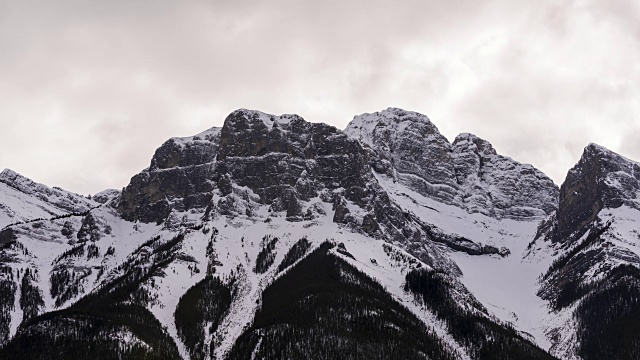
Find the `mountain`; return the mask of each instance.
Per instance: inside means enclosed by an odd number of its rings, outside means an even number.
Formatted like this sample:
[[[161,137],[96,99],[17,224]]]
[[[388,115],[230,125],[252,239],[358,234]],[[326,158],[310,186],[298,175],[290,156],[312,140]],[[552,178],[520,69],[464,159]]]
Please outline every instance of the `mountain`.
[[[638,355],[640,328],[636,325],[640,315],[639,299],[640,289],[640,256],[640,164],[625,158],[599,145],[591,144],[586,147],[578,164],[569,171],[560,191],[559,209],[542,222],[534,240],[529,247],[527,257],[542,257],[552,253],[556,259],[542,277],[539,295],[547,301],[562,320],[550,331],[550,335],[559,338],[553,351],[568,358],[598,359],[603,358],[634,358]]]
[[[391,107],[379,112],[356,116],[343,131],[329,125],[309,122],[297,115],[272,115],[242,108],[228,115],[222,128],[212,128],[192,137],[169,139],[156,150],[148,167],[135,175],[122,191],[107,190],[89,198],[34,182],[8,169],[0,173],[0,358],[29,359],[95,358],[194,359],[327,359],[476,359],[631,358],[638,353],[634,325],[637,270],[635,247],[638,237],[635,224],[640,172],[637,163],[591,144],[560,189],[538,169],[499,154],[488,141],[463,133],[450,143],[425,115]],[[616,336],[616,328],[625,328],[624,336]]]

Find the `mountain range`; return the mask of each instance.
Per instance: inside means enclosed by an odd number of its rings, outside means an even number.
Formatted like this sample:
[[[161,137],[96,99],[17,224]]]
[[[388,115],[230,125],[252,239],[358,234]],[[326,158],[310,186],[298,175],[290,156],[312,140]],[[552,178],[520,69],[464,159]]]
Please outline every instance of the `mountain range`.
[[[450,142],[425,115],[396,108],[356,116],[343,130],[294,115],[277,116],[240,108],[229,115],[221,128],[215,127],[194,136],[169,139],[154,152],[149,167],[134,175],[126,187],[85,196],[37,183],[9,169],[0,172],[0,358],[13,359],[552,359],[639,359],[640,351],[640,164],[595,144],[589,144],[560,187],[537,168],[498,154],[488,141],[466,132]]]

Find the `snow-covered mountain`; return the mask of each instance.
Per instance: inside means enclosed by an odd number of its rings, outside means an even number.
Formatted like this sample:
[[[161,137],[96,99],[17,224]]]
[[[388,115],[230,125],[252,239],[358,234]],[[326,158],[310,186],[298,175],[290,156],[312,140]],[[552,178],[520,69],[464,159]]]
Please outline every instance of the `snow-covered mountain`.
[[[187,138],[171,138],[156,150],[149,167],[133,177],[122,191],[108,190],[88,198],[34,182],[8,169],[0,177],[0,357],[18,359],[101,358],[216,359],[329,359],[566,359],[635,358],[638,333],[628,319],[637,319],[638,227],[640,165],[596,145],[589,146],[560,189],[538,169],[498,154],[488,141],[463,133],[450,143],[425,115],[390,107],[384,111],[356,116],[344,131],[292,115],[276,116],[241,108],[228,116],[223,125]],[[623,336],[614,335],[617,328],[624,328]]]
[[[489,142],[469,133],[458,135],[451,144],[425,115],[391,107],[383,111],[355,117],[344,131],[352,137],[358,139],[374,152],[372,166],[375,171],[393,178],[416,192],[444,203],[455,205],[472,213],[478,212],[498,219],[505,218],[524,219],[544,216],[556,209],[558,190],[551,179],[531,165],[519,163],[507,157],[498,154]]]
[[[549,330],[549,337],[556,338],[552,350],[562,358],[637,358],[640,343],[638,339],[637,322],[640,318],[640,273],[638,269],[640,262],[640,164],[625,158],[599,145],[590,144],[585,149],[579,162],[569,171],[560,191],[560,198],[558,210],[541,223],[534,239],[525,253],[527,258],[554,258],[553,263],[541,277],[541,285],[538,294],[547,301],[562,321]]]

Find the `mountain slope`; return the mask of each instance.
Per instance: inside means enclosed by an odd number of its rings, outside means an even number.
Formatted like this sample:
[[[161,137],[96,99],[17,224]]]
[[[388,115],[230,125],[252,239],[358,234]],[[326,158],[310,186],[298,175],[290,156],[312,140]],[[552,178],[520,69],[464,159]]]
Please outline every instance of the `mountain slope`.
[[[530,165],[522,164],[496,153],[491,144],[470,134],[460,134],[451,145],[438,131],[426,116],[412,112],[391,108],[380,112],[356,116],[345,131],[352,136],[360,139],[371,151],[370,163],[380,184],[400,207],[414,214],[430,228],[431,236],[457,251],[449,254],[461,271],[460,279],[486,307],[503,321],[525,332],[541,346],[548,347],[552,345],[545,336],[546,325],[550,320],[545,301],[536,296],[537,278],[550,264],[553,258],[521,259],[527,244],[533,239],[538,224],[545,214],[551,213],[557,208],[558,190],[550,179]],[[492,256],[476,256],[481,254],[496,254]],[[437,191],[433,192],[427,189],[436,187]],[[443,193],[452,195],[443,199]]]
[[[0,228],[13,224],[75,213],[82,213],[100,204],[82,196],[65,191],[59,188],[51,188],[33,181],[9,169],[5,169],[0,174]]]

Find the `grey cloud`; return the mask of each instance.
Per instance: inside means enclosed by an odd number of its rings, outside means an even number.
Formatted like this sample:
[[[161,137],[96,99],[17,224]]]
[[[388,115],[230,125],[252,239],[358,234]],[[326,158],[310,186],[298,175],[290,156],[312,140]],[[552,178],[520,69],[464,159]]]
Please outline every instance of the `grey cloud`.
[[[559,182],[580,155],[583,146],[592,141],[635,156],[633,141],[622,136],[637,130],[640,51],[637,46],[637,6],[631,1],[602,2],[424,1],[293,1],[124,1],[94,2],[66,0],[58,1],[0,1],[0,133],[7,134],[0,143],[0,167],[10,167],[41,182],[84,193],[125,186],[131,176],[148,165],[154,149],[170,136],[186,136],[221,124],[227,114],[238,107],[254,108],[273,113],[297,113],[311,121],[327,122],[342,128],[356,114],[395,105],[428,114],[449,139],[461,132],[474,132],[494,143],[498,151],[522,161],[533,163]]]

